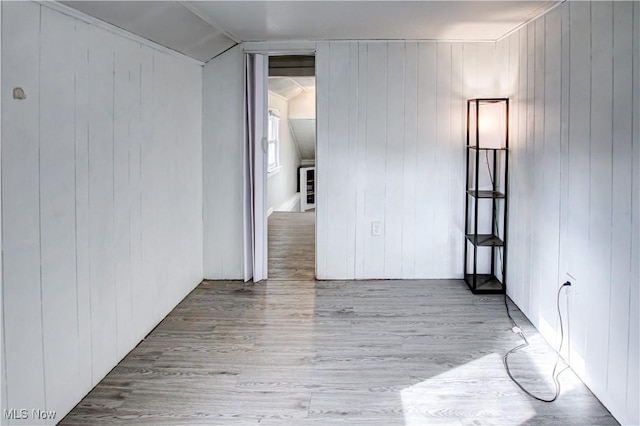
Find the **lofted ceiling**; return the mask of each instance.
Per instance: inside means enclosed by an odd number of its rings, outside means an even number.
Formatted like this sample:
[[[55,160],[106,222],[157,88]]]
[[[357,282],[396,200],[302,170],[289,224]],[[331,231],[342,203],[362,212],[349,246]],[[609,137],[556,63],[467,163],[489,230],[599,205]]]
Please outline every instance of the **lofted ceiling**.
[[[554,6],[559,1],[414,1],[395,0],[391,1],[62,1],[65,5],[199,60],[205,62],[241,41],[307,40],[368,40],[385,39],[430,40],[495,40]]]
[[[303,92],[308,92],[315,91],[315,77],[269,77],[268,86],[269,91],[276,94],[285,99],[289,100],[296,97]]]
[[[301,160],[315,160],[316,133],[316,122],[315,118],[308,117],[292,117],[291,114],[288,118],[289,129],[296,145],[297,145]],[[288,101],[294,99],[303,93],[315,92],[316,86],[315,77],[268,77],[268,90]],[[316,114],[314,109],[313,114]],[[289,112],[291,113],[291,106]]]
[[[171,1],[62,1],[63,4],[149,40],[184,54],[192,58],[205,62],[234,45],[236,41],[228,37],[220,27],[198,15],[185,2]]]
[[[316,119],[289,118],[289,122],[290,130],[297,145],[301,160],[315,160],[316,134]]]

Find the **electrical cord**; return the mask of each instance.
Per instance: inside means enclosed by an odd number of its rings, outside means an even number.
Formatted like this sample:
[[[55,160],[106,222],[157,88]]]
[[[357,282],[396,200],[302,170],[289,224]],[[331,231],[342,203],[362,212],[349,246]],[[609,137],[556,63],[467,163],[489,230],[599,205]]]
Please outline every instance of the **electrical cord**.
[[[562,288],[571,286],[571,282],[567,281],[558,288],[556,304],[560,327],[560,342],[552,374],[555,390],[554,396],[550,399],[545,399],[534,394],[523,386],[512,374],[508,362],[508,357],[514,353],[529,346],[529,343],[524,333],[511,315],[508,303],[508,299],[505,284],[504,293],[504,303],[507,315],[512,325],[512,331],[520,336],[523,341],[523,343],[509,350],[503,357],[503,363],[506,371],[510,379],[527,395],[539,401],[547,403],[553,402],[559,397],[561,389],[558,377],[570,367],[568,366],[558,372],[557,371],[564,342],[564,331],[560,306],[560,296]],[[488,151],[485,151],[485,155],[489,178],[493,189],[495,186],[494,181],[489,162]],[[504,267],[502,251],[502,247],[498,247],[502,275],[504,281]],[[497,232],[498,226],[495,202],[493,208],[494,223]]]
[[[505,305],[507,309],[507,314],[514,325],[512,331],[517,334],[523,339],[523,343],[508,351],[503,357],[503,363],[507,373],[510,378],[524,393],[537,400],[548,403],[555,401],[560,396],[561,387],[559,381],[559,376],[570,367],[568,366],[558,372],[557,371],[560,359],[564,341],[564,331],[560,306],[560,295],[563,288],[571,286],[571,283],[567,281],[558,288],[556,304],[560,325],[560,344],[557,352],[557,356],[552,373],[552,378],[554,383],[555,391],[554,395],[551,399],[547,399],[537,396],[523,386],[512,374],[508,362],[508,357],[512,354],[530,345],[521,329],[517,325],[509,313],[506,292],[505,293]]]

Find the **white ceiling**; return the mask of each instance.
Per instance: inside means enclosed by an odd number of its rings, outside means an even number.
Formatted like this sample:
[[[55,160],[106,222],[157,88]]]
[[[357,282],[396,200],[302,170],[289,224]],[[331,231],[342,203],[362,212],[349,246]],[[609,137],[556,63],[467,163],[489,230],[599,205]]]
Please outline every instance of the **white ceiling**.
[[[173,1],[62,1],[61,3],[149,40],[184,54],[195,59],[205,62],[237,43],[227,36],[218,26],[195,13],[189,5],[183,2]]]
[[[294,98],[304,92],[315,91],[315,77],[269,77],[268,86],[269,91],[278,95],[287,100]]]
[[[240,41],[303,40],[354,40],[387,39],[430,40],[495,40],[560,2],[556,1],[416,1],[393,0],[389,1],[63,1],[64,4],[201,61],[206,61]]]
[[[225,27],[226,31],[242,41],[341,39],[349,40],[370,39],[495,40],[550,7],[557,2],[545,1],[397,1],[224,1],[196,2],[199,9]]]

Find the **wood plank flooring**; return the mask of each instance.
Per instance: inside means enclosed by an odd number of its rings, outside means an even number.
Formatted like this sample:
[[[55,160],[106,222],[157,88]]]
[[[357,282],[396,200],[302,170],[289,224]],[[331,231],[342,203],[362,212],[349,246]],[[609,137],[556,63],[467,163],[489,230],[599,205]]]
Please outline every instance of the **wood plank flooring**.
[[[268,275],[269,279],[288,280],[303,280],[315,278],[315,211],[301,213],[297,212],[274,212],[269,216],[268,225]]]
[[[315,281],[314,237],[315,217],[313,213],[273,213],[269,220],[269,281],[256,285],[233,282],[204,281],[61,422],[70,425],[109,424],[262,424],[317,424],[410,425],[443,424],[466,425],[507,424],[618,424],[570,370],[561,379],[564,389],[560,401],[548,405],[528,398],[509,380],[503,368],[501,356],[520,341],[511,331],[500,296],[473,296],[462,281],[369,281],[363,282]],[[513,357],[514,372],[533,390],[547,397],[552,393],[549,372],[556,357],[525,318],[517,309],[514,314],[532,343],[530,349]]]
[[[256,285],[234,282],[204,281],[61,422],[66,425],[118,424],[247,425],[303,424],[412,425],[450,424],[457,425],[605,425],[618,423],[570,370],[560,378],[564,389],[557,403],[543,404],[524,395],[508,378],[502,366],[501,355],[521,341],[510,331],[501,296],[473,296],[462,280],[356,281],[272,280]],[[548,397],[552,394],[549,372],[556,357],[518,310],[514,314],[533,346],[513,358],[513,371],[533,390]]]

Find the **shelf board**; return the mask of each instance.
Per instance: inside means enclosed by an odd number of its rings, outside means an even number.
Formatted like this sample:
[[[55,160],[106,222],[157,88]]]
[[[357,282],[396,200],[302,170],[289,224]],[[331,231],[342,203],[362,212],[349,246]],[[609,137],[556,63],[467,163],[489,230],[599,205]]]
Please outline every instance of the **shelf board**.
[[[467,148],[471,149],[480,150],[500,151],[508,151],[508,148],[506,147],[495,148],[489,147],[480,147],[471,145],[467,145]]]
[[[467,100],[467,103],[475,103],[477,102],[481,104],[505,103],[508,101],[508,98],[473,98]]]
[[[476,198],[488,198],[490,199],[505,198],[505,195],[502,193],[497,191],[487,190],[479,190],[481,191],[473,190],[467,190],[467,193],[472,196]]]
[[[497,277],[491,274],[476,274],[476,286],[474,290],[473,285],[473,274],[465,274],[464,280],[473,294],[500,294],[504,293],[504,286]]]
[[[503,241],[495,235],[489,234],[477,234],[477,244],[475,243],[475,239],[476,235],[472,234],[467,234],[466,237],[471,243],[477,246],[488,247],[499,247],[504,245]]]

